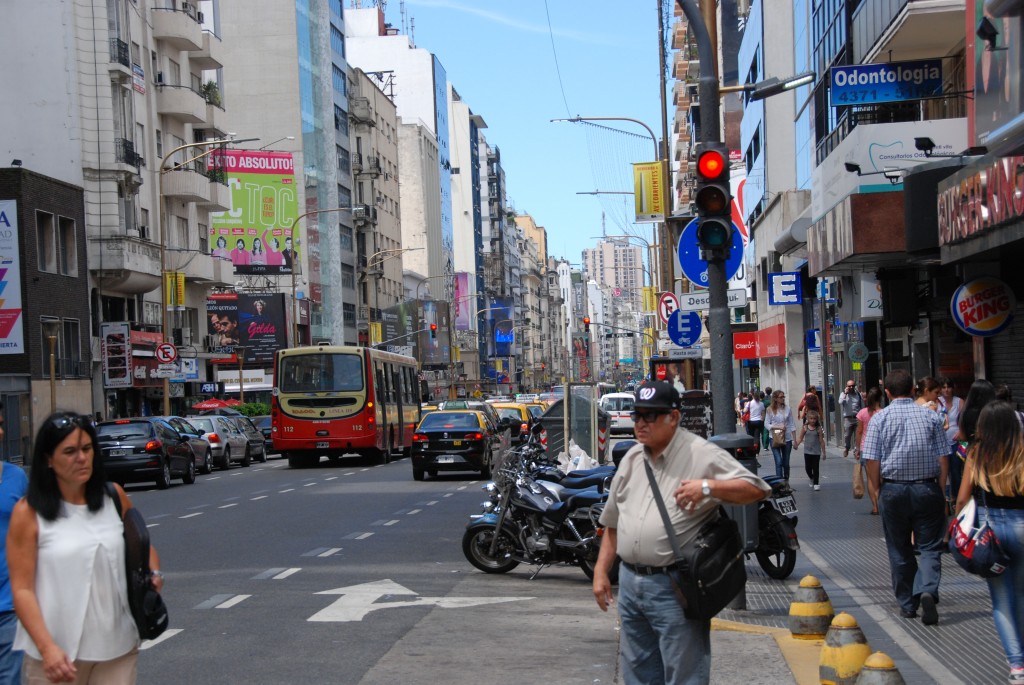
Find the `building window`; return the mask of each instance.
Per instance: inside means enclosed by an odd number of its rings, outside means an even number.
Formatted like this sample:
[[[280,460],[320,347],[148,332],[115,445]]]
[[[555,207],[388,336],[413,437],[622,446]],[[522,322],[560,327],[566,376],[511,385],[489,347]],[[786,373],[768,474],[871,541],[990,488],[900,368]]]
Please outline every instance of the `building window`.
[[[354,303],[343,303],[343,319],[346,324],[354,325],[356,320],[356,311]]]
[[[78,277],[78,263],[75,220],[65,217],[58,217],[58,246],[61,265],[61,274],[73,277]]]
[[[56,217],[49,212],[37,211],[36,216],[38,267],[39,271],[76,277],[78,273],[77,245],[75,237],[76,229],[74,220],[64,217]]]
[[[205,224],[199,223],[198,226],[198,231],[200,247],[200,251],[204,254],[210,254],[209,226]]]
[[[38,265],[39,271],[57,273],[56,237],[55,239],[54,215],[46,212],[36,211],[36,220]]]
[[[338,207],[347,208],[352,206],[352,198],[351,189],[339,184],[337,189],[338,191]]]
[[[352,251],[353,249],[353,232],[351,227],[341,226],[340,231],[340,245],[343,250]]]
[[[341,266],[341,276],[342,286],[346,288],[355,288],[355,278],[354,269],[351,265],[343,264]]]
[[[76,377],[84,375],[82,368],[80,326],[80,321],[75,319],[64,319],[62,323],[63,337],[61,344],[61,354],[58,366],[64,377]]]

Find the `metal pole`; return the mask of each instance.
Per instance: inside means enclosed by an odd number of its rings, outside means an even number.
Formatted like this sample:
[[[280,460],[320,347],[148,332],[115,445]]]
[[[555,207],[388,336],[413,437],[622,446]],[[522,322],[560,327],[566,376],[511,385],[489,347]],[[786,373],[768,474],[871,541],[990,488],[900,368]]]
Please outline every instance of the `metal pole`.
[[[337,207],[335,208],[330,208],[311,210],[297,216],[293,221],[289,227],[293,244],[292,253],[291,286],[291,294],[293,305],[292,328],[292,346],[298,346],[298,312],[296,288],[296,273],[300,264],[295,246],[298,244],[297,235],[297,227],[300,221],[306,217],[328,212],[351,211],[351,207]]]
[[[246,348],[241,346],[236,346],[236,356],[238,360],[239,383],[240,403],[245,404],[244,393],[244,376],[243,372],[244,360]]]
[[[51,413],[56,412],[56,358],[55,353],[57,337],[53,335],[48,336],[50,350],[49,361],[50,398],[51,409]]]

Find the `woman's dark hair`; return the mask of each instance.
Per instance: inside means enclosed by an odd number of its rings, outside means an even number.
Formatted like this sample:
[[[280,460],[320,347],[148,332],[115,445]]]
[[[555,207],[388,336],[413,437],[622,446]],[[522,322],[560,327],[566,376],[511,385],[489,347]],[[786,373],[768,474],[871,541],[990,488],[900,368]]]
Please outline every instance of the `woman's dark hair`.
[[[986,490],[1002,496],[1016,496],[1024,489],[1024,441],[1018,416],[1012,405],[1006,401],[993,400],[984,406],[978,418],[976,438],[969,453],[974,457],[972,475],[979,486]]]
[[[867,407],[881,408],[882,398],[883,397],[882,390],[879,386],[872,386],[867,389],[865,402]]]
[[[925,376],[918,380],[915,389],[915,395],[918,397],[922,396],[924,392],[929,392],[941,388],[940,383],[934,378],[930,376]]]
[[[105,478],[99,453],[97,434],[90,417],[70,412],[56,412],[45,420],[36,435],[34,443],[26,497],[28,504],[47,521],[55,521],[60,514],[63,500],[54,471],[50,466],[49,460],[57,446],[77,429],[84,431],[93,444],[93,456],[92,473],[86,484],[86,501],[89,511],[96,512],[103,507],[105,496]]]
[[[1012,392],[1009,386],[1004,383],[995,384],[995,399],[1012,403]]]
[[[965,399],[958,422],[960,431],[966,440],[970,441],[974,439],[979,416],[984,406],[996,399],[995,388],[989,380],[979,379],[972,383]]]

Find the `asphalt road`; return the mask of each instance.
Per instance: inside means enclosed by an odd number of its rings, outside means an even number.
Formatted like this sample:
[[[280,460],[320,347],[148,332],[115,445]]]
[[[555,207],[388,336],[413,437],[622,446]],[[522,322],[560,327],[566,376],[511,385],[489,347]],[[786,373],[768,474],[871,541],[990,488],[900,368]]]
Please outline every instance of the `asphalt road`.
[[[579,568],[547,568],[535,582],[528,579],[533,568],[519,567],[506,576],[488,576],[473,569],[461,554],[461,537],[469,514],[478,512],[483,497],[478,476],[457,474],[414,483],[408,459],[373,468],[357,461],[308,469],[290,469],[285,461],[273,458],[267,463],[201,476],[192,487],[177,482],[166,492],[147,486],[128,486],[128,492],[146,519],[162,558],[171,627],[159,640],[144,644],[139,661],[139,682],[153,685],[191,683],[271,683],[478,682],[481,675],[491,682],[517,682],[510,669],[507,680],[484,675],[482,653],[492,660],[505,651],[508,661],[534,661],[525,671],[561,683],[613,682],[615,655],[614,617],[596,611],[586,577]],[[568,664],[523,658],[538,649]],[[593,654],[571,657],[584,634]],[[535,647],[522,642],[521,628],[539,638]],[[537,632],[545,624],[549,638]]]

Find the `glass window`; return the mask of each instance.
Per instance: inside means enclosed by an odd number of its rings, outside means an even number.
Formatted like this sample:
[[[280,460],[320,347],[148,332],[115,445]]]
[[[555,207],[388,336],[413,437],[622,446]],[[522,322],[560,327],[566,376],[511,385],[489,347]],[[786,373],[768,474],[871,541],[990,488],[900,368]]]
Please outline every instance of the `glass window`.
[[[46,212],[36,211],[36,220],[38,265],[39,271],[53,273],[57,273],[58,269],[56,236],[55,231],[55,219],[54,215]]]
[[[364,389],[362,359],[356,354],[325,353],[318,354],[306,354],[283,357],[279,365],[278,384],[281,392],[357,392]]]
[[[59,236],[59,245],[60,273],[68,276],[77,277],[78,273],[78,263],[75,220],[65,217],[59,217],[58,222]]]

